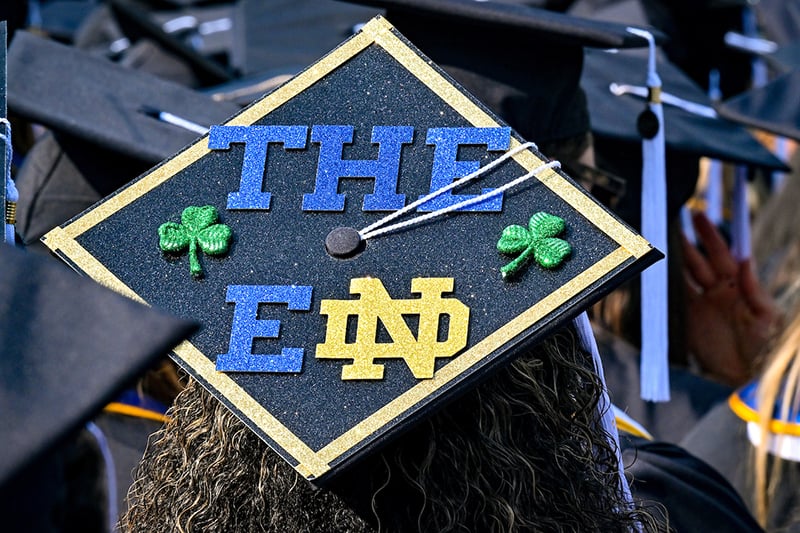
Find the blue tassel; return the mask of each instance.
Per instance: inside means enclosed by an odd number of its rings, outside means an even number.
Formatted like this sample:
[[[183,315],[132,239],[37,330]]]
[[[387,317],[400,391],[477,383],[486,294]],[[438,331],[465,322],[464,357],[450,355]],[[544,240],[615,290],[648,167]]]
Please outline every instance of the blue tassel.
[[[5,133],[0,133],[0,137],[5,145],[5,165],[4,169],[5,189],[5,203],[3,216],[5,220],[5,226],[4,239],[7,244],[15,245],[15,223],[16,205],[19,199],[19,194],[11,175],[11,171],[13,152],[11,137],[11,125],[7,118],[0,118],[5,127]]]

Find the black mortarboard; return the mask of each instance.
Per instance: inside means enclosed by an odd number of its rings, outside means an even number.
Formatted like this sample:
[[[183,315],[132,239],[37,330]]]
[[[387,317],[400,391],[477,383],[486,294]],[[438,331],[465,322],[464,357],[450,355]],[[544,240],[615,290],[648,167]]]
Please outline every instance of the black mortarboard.
[[[698,161],[700,157],[709,157],[725,161],[773,170],[787,170],[786,166],[745,129],[717,116],[712,102],[705,92],[678,69],[665,60],[659,60],[657,66],[662,82],[662,94],[668,182],[668,215],[671,220],[676,218],[682,206],[694,192],[697,177],[696,164],[694,173],[680,162]],[[642,163],[639,145],[642,139],[637,120],[644,110],[646,93],[647,58],[619,52],[587,51],[581,84],[586,92],[594,137],[598,166],[626,178],[626,194],[614,210],[628,222],[638,228],[640,213],[641,169]],[[612,84],[616,84],[617,95],[611,89]]]
[[[608,292],[622,279],[635,275],[661,255],[558,170],[558,162],[550,161],[458,85],[379,16],[323,58],[186,149],[42,239],[51,249],[82,271],[129,295],[202,322],[204,328],[176,351],[177,361],[307,478],[322,479],[382,443],[476,383]],[[457,177],[478,173],[481,183],[448,189]]]
[[[745,0],[642,0],[647,12],[650,23],[665,33],[669,38],[663,47],[668,59],[698,85],[704,89],[709,87],[711,71],[719,72],[719,89],[724,96],[735,94],[750,85],[752,75],[751,67],[744,54],[725,45],[724,37],[728,31],[744,30],[753,20],[752,2]]]
[[[734,122],[800,141],[800,106],[797,95],[800,94],[800,70],[794,70],[775,79],[761,87],[755,88],[722,102],[718,107],[720,115]]]
[[[764,34],[766,38],[773,40],[782,46],[787,45],[800,39],[800,6],[795,2],[780,0],[759,0],[754,7],[758,18],[759,28]]]
[[[151,116],[154,110],[171,114],[206,128],[227,118],[241,108],[233,104],[220,102],[186,88],[131,69],[121,67],[108,60],[23,32],[18,32],[9,48],[8,67],[9,72],[8,103],[10,110],[17,115],[97,147],[150,164],[157,162],[173,154],[199,136],[201,130],[193,131]]]
[[[332,0],[271,0],[267,2],[260,0],[241,0],[237,3],[234,23],[237,27],[232,62],[245,76],[259,75],[264,72],[287,72],[293,74],[306,67],[352,34],[356,28],[378,14],[380,10],[352,5]]]
[[[54,133],[40,138],[17,173],[20,197],[17,215],[19,233],[26,244],[35,243],[44,233],[123,185],[157,162],[175,153],[198,137],[209,125],[226,119],[241,108],[233,103],[219,102],[182,86],[115,64],[109,60],[19,31],[9,49],[9,73],[8,98],[10,110],[14,115],[49,127]],[[172,118],[193,123],[193,130],[165,121]],[[152,115],[157,112],[170,113],[162,119]]]
[[[647,58],[630,53],[587,50],[582,80],[587,96],[594,140],[596,166],[626,179],[625,194],[614,206],[615,212],[661,248],[666,248],[669,240],[669,226],[678,219],[682,206],[694,193],[699,171],[699,159],[704,156],[770,168],[786,167],[744,129],[717,117],[710,100],[700,88],[667,61],[660,61],[654,46]],[[643,275],[641,304],[642,344],[642,399],[662,402],[669,398],[669,385],[667,381],[667,355],[669,347],[667,268],[663,264]]]
[[[501,2],[477,2],[470,0],[357,0],[357,3],[386,8],[387,18],[428,56],[523,136],[537,143],[546,151],[553,144],[587,133],[589,126],[585,98],[579,86],[584,47],[615,48],[644,47],[648,41],[627,31],[626,25],[574,17],[517,3]],[[513,56],[507,54],[508,49],[520,50]]]
[[[722,72],[723,90],[727,95],[739,90],[749,82],[749,67],[740,52],[729,49],[725,45],[723,37],[727,31],[742,29],[745,10],[749,3],[745,0],[718,1],[710,0],[575,0],[570,3],[568,13],[593,19],[613,21],[640,27],[648,25],[658,29],[665,37],[662,46],[667,57],[699,85],[706,86],[712,68]]]
[[[120,296],[90,280],[82,278],[52,259],[29,254],[7,245],[0,245],[0,332],[2,336],[3,356],[0,360],[0,410],[3,414],[2,442],[4,451],[0,457],[0,485],[4,484],[62,441],[68,435],[97,413],[126,386],[195,330],[196,325]]]
[[[767,55],[766,58],[775,68],[781,72],[788,72],[800,69],[800,40],[797,40],[783,46],[779,46],[775,51]]]
[[[570,3],[567,11],[570,15],[633,25],[633,26],[642,27],[649,25],[646,9],[641,0],[575,0]]]
[[[166,51],[172,54],[187,64],[193,72],[200,86],[207,86],[230,81],[235,77],[235,73],[226,65],[204,55],[182,40],[167,32],[156,21],[144,6],[134,0],[109,0],[109,5],[117,23],[122,31],[131,42],[144,38],[154,41]]]

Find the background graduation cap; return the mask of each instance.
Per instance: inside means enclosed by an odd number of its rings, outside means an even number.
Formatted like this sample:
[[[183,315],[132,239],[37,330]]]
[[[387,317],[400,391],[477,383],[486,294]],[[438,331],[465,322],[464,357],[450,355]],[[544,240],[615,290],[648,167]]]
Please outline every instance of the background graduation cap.
[[[666,38],[662,45],[662,50],[671,63],[679,68],[700,87],[709,90],[709,73],[714,70],[720,73],[721,88],[722,94],[728,96],[739,92],[750,85],[750,68],[743,53],[725,46],[724,37],[727,32],[742,30],[752,6],[747,0],[610,0],[599,2],[588,0],[577,0],[569,4],[568,12],[588,17],[636,25],[648,24],[663,33]]]
[[[0,332],[4,354],[0,361],[0,408],[4,422],[0,437],[4,450],[0,458],[0,505],[5,511],[4,527],[40,530],[37,525],[53,526],[51,520],[60,520],[48,505],[68,500],[59,481],[66,475],[58,470],[60,447],[122,390],[198,328],[196,324],[134,302],[74,273],[57,261],[24,252],[7,245],[0,245]]]
[[[115,64],[107,59],[20,31],[9,47],[8,66],[9,73],[8,96],[9,109],[15,116],[48,127],[54,135],[42,138],[29,153],[17,176],[21,196],[18,214],[18,232],[26,244],[34,244],[45,232],[126,183],[154,164],[173,154],[195,139],[210,125],[222,121],[240,109],[236,104],[219,102],[182,86]]]
[[[381,11],[377,9],[357,6],[332,0],[272,0],[268,2],[257,0],[242,0],[236,3],[234,17],[237,28],[231,62],[245,78],[270,73],[296,74],[348,37],[361,25]],[[254,94],[252,100],[262,95]]]
[[[668,190],[668,219],[673,220],[679,215],[681,207],[694,193],[697,179],[699,158],[704,157],[771,170],[787,170],[787,166],[759,142],[745,129],[728,120],[719,117],[712,101],[701,88],[670,62],[660,58],[656,66],[662,81],[662,97],[664,113]],[[626,182],[626,193],[615,208],[615,212],[636,228],[640,226],[641,158],[635,148],[643,139],[636,122],[644,107],[646,91],[647,58],[629,53],[611,53],[599,51],[587,51],[581,84],[587,96],[598,166],[625,178]]]
[[[618,279],[633,276],[660,254],[557,170],[558,162],[549,161],[413,47],[386,19],[376,18],[330,54],[173,157],[85,213],[43,237],[47,245],[86,274],[103,277],[112,287],[199,319],[206,327],[178,352],[177,361],[307,478],[321,481],[476,384],[611,289]],[[453,179],[470,174],[482,182],[452,190]]]
[[[154,42],[166,51],[185,63],[191,70],[199,87],[214,85],[232,80],[236,75],[235,71],[225,62],[219,61],[197,49],[173,32],[168,32],[149,11],[146,6],[134,0],[108,0],[111,12],[123,33],[129,41],[135,42],[141,39],[147,39]],[[229,28],[233,28],[233,9],[229,9],[227,15]]]
[[[584,48],[609,48],[644,47],[649,41],[622,24],[577,18],[533,8],[517,3],[452,1],[444,2],[407,0],[358,2],[387,9],[387,17],[429,56],[524,136],[537,142],[543,152],[564,162],[567,168],[580,168],[586,145],[585,135],[592,121],[595,165],[606,172],[605,180],[617,184],[619,175],[624,178],[627,191],[613,209],[640,228],[643,159],[636,119],[646,107],[641,97],[626,114],[624,104],[614,102],[604,109],[605,117],[586,103],[580,80],[588,77],[586,67],[582,69]],[[663,320],[654,318],[648,311],[642,320],[645,327],[645,338],[642,393],[646,399],[665,400],[668,396],[666,358],[667,312],[664,308]],[[667,209],[676,214],[694,191],[699,156],[673,150],[680,136],[675,136],[668,125],[666,145],[670,160],[669,171],[673,177],[665,191],[654,196],[671,204]],[[741,128],[736,146],[746,146],[755,151],[762,164],[784,166]],[[508,55],[503,51],[511,48],[526,49],[538,60],[535,67],[497,59]],[[618,139],[620,129],[630,128],[626,133],[632,141],[625,146],[610,146],[609,137],[598,139],[598,126],[604,122]],[[633,78],[647,96],[647,59],[622,67],[625,73],[635,71]],[[688,139],[713,132],[695,132],[709,121],[688,116],[680,130]],[[658,240],[658,247],[667,247],[666,214],[663,222],[654,224],[663,238]],[[734,133],[726,132],[726,136],[719,136],[718,151],[729,150]],[[666,282],[655,284],[662,288],[663,298],[656,297],[645,303],[657,302],[666,306]],[[601,75],[621,75],[619,66],[607,66]],[[680,148],[696,151],[690,142],[684,142]],[[651,279],[660,277],[652,269],[645,274]],[[651,30],[655,42],[662,38],[659,32]],[[700,100],[708,102],[702,91],[697,90]],[[657,237],[647,229],[645,234],[650,240]],[[713,138],[705,141],[707,146],[715,143]],[[446,23],[448,31],[437,31]],[[603,174],[590,169],[589,174]]]
[[[233,19],[235,30],[232,34],[233,42],[229,60],[241,75],[231,81],[202,89],[216,100],[236,102],[242,105],[249,104],[286,81],[356,31],[364,23],[382,10],[346,4],[335,0],[275,0],[268,2],[253,0],[241,0],[234,5]]]
[[[569,159],[565,142],[583,136],[590,129],[584,94],[579,86],[584,47],[615,48],[645,47],[646,40],[627,31],[625,25],[581,18],[510,2],[476,2],[468,0],[359,0],[357,3],[386,9],[386,17],[426,54],[524,137],[537,143],[544,153],[554,158]],[[525,50],[524,54],[509,56],[507,50],[512,49]]]
[[[39,35],[118,61],[192,87],[214,84],[231,79],[236,73],[228,66],[232,46],[234,2],[196,2],[138,1],[48,0],[43,2],[31,2],[30,10],[26,1],[21,2],[27,14],[27,24],[17,24]]]
[[[754,6],[757,15],[759,26],[765,37],[777,43],[782,47],[800,39],[800,6],[795,2],[787,2],[783,0],[759,0]]]
[[[780,76],[761,87],[754,88],[724,101],[717,108],[720,115],[729,120],[745,126],[758,129],[792,139],[800,142],[800,107],[797,96],[800,92],[800,70],[794,70]]]
[[[181,86],[144,73],[122,67],[112,62],[25,32],[19,32],[9,47],[9,108],[17,115],[50,128],[56,131],[151,165],[171,155],[193,140],[212,124],[221,121],[241,108],[233,104],[216,102],[206,96]],[[164,112],[186,120],[187,125],[181,125],[159,116],[153,116],[154,111]]]

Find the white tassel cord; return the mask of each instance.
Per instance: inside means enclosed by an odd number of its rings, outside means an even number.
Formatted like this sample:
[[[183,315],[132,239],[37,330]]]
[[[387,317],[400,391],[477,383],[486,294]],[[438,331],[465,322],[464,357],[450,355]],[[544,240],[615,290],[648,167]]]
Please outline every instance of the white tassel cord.
[[[529,141],[507,152],[494,161],[463,177],[407,205],[403,208],[392,213],[359,231],[361,238],[365,240],[418,224],[437,217],[480,203],[524,182],[536,176],[544,170],[556,168],[560,168],[560,161],[552,161],[535,168],[531,171],[501,186],[487,192],[430,213],[387,226],[384,225],[399,217],[420,205],[440,195],[480,176],[496,166],[520,152],[536,145]]]
[[[723,221],[723,185],[722,162],[713,158],[709,163],[707,174],[707,181],[705,193],[706,214],[711,222],[717,226],[721,225]]]
[[[789,145],[788,140],[784,137],[777,137],[775,140],[775,155],[784,162],[789,161]],[[786,174],[779,171],[773,171],[770,178],[771,184],[771,190],[774,195],[781,192],[785,184]]]
[[[714,159],[710,159],[708,164],[705,194],[705,212],[711,222],[717,226],[721,225],[723,221],[723,169],[721,161]],[[709,98],[714,102],[719,102],[722,97],[720,86],[720,74],[717,69],[713,69],[709,74]]]

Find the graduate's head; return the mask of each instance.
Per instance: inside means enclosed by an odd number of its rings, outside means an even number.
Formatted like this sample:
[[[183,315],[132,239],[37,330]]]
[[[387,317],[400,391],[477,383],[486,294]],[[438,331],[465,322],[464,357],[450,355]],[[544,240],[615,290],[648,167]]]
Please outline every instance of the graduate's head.
[[[129,511],[122,524],[125,531],[209,530],[326,532],[331,531],[631,531],[638,521],[647,531],[656,529],[647,514],[634,509],[619,490],[615,452],[599,426],[597,405],[603,388],[589,355],[581,349],[573,327],[562,329],[524,353],[485,383],[457,399],[319,490],[306,481],[229,411],[193,380],[178,398],[165,428],[155,436],[143,459],[129,495]]]

